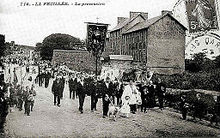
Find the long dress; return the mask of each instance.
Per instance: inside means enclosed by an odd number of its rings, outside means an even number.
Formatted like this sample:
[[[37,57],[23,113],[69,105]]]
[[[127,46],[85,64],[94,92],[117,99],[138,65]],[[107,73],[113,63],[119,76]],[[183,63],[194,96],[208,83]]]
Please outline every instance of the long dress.
[[[128,105],[133,105],[137,104],[138,96],[139,93],[138,90],[137,90],[135,85],[129,85],[125,86],[121,99],[122,99],[122,101],[121,113],[130,113],[130,106]]]
[[[139,92],[136,87],[135,85],[130,86],[132,85],[129,85],[125,86],[123,94],[122,99],[127,96],[131,97],[130,98],[129,101],[129,105],[133,105],[137,104],[137,100]]]
[[[130,113],[129,99],[122,99],[122,106],[120,111],[121,113],[126,114]]]

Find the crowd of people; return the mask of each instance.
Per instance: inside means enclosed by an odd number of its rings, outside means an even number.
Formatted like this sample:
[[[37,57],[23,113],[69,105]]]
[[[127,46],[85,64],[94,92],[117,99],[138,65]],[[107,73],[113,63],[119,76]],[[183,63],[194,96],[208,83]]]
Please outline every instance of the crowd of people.
[[[74,99],[79,98],[79,109],[80,113],[83,113],[84,101],[86,96],[91,96],[91,111],[93,112],[97,110],[96,107],[98,101],[101,100],[103,108],[102,109],[103,116],[105,119],[108,115],[109,107],[114,106],[119,107],[119,111],[124,117],[129,117],[129,114],[134,114],[138,111],[146,113],[148,112],[148,109],[158,106],[160,110],[163,110],[165,101],[167,103],[172,101],[168,101],[166,90],[166,86],[159,77],[156,82],[151,80],[140,82],[135,82],[135,79],[131,77],[126,82],[121,79],[118,79],[112,80],[108,77],[101,79],[99,75],[97,78],[93,75],[89,75],[85,73],[79,72],[67,72],[61,69],[57,68],[57,70],[51,69],[53,70],[50,75],[45,75],[53,78],[52,91],[54,95],[54,105],[60,107],[60,101],[63,97],[64,86],[68,83],[69,89],[69,98]],[[186,120],[187,115],[191,110],[193,119],[199,118],[200,119],[204,118],[205,108],[204,102],[201,99],[201,94],[197,93],[196,96],[196,100],[192,103],[188,103],[187,97],[184,93],[179,100],[179,108],[182,114],[182,119]],[[219,99],[215,97],[215,106],[213,110],[210,122],[215,122],[218,124],[220,112]]]
[[[15,106],[16,107],[21,111],[23,110],[23,106],[25,111],[24,114],[27,114],[27,116],[30,116],[30,111],[33,111],[34,103],[34,97],[36,96],[36,92],[34,88],[34,85],[31,86],[31,88],[28,86],[25,87],[18,84],[19,85],[15,84],[10,84],[9,88],[10,94],[10,105],[11,107]]]
[[[159,78],[158,81],[155,85],[152,81],[139,83],[135,83],[134,78],[129,79],[129,82],[125,82],[120,79],[115,78],[115,80],[112,80],[108,77],[101,79],[98,75],[97,79],[95,75],[89,75],[85,73],[75,72],[66,72],[62,70],[53,70],[50,75],[43,74],[46,85],[46,77],[49,76],[53,78],[52,91],[54,95],[54,105],[60,107],[60,99],[63,99],[64,88],[67,82],[69,85],[69,98],[74,99],[79,98],[79,111],[83,114],[83,109],[84,101],[86,96],[91,96],[91,110],[92,112],[96,110],[96,106],[99,99],[102,99],[103,111],[103,117],[106,118],[109,110],[109,104],[114,105],[120,107],[120,111],[122,114],[126,114],[126,116],[131,113],[135,114],[138,108],[140,108],[142,112],[146,113],[148,108],[152,108],[156,106],[156,99],[158,99],[159,107],[162,111],[164,100],[164,95],[166,91],[166,87]]]
[[[51,87],[51,92],[53,95],[53,102],[54,106],[61,107],[61,100],[64,96],[64,90],[67,85],[69,88],[69,98],[74,100],[77,99],[79,100],[78,109],[82,115],[84,111],[84,102],[86,96],[90,96],[91,102],[91,111],[93,112],[97,110],[97,104],[99,100],[102,102],[102,114],[103,118],[108,117],[108,114],[111,107],[115,107],[114,109],[121,113],[121,116],[128,117],[132,114],[136,114],[137,111],[147,113],[149,109],[158,106],[160,110],[163,110],[166,95],[166,86],[159,77],[154,83],[151,79],[147,79],[141,82],[136,82],[134,77],[127,78],[125,82],[123,79],[116,78],[112,81],[110,77],[102,78],[93,74],[88,74],[84,72],[71,71],[64,65],[59,65],[53,66],[48,62],[42,62],[36,63],[38,69],[33,71],[38,74],[34,78],[30,75],[26,78],[30,83],[32,85],[21,85],[17,83],[12,82],[7,85],[4,81],[1,81],[0,91],[1,89],[0,102],[1,117],[0,124],[4,122],[8,112],[8,105],[12,107],[15,106],[22,112],[24,106],[24,113],[28,116],[30,116],[30,112],[33,111],[35,97],[36,95],[35,85],[46,88]],[[182,118],[185,120],[190,109],[194,110],[193,111],[193,118],[197,118],[202,119],[204,110],[204,106],[201,100],[201,94],[196,95],[197,101],[190,105],[187,101],[186,95],[182,95],[180,101],[179,106],[182,114]],[[219,98],[215,98],[215,106],[212,113],[211,119],[211,123],[215,122],[218,124],[220,113]],[[26,73],[31,75],[30,67],[28,64],[26,67]],[[4,91],[9,91],[8,99],[4,95]]]
[[[4,132],[3,131],[4,124],[6,120],[6,117],[8,113],[8,104],[9,104],[8,100],[5,95],[6,95],[7,88],[6,83],[4,83],[3,79],[1,79],[3,76],[3,74],[1,74],[0,77],[0,133]]]

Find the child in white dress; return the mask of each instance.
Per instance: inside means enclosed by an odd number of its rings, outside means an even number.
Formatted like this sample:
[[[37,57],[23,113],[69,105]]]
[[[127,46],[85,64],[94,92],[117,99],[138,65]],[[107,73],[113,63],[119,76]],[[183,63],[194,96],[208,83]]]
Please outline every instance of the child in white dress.
[[[122,100],[122,106],[120,110],[120,112],[126,116],[127,117],[129,117],[130,109],[129,103],[130,97],[129,96],[125,96]]]

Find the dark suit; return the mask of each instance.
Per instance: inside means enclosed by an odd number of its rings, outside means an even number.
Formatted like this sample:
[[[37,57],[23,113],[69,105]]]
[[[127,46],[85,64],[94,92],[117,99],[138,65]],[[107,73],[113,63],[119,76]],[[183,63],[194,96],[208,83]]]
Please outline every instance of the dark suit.
[[[98,101],[98,91],[97,84],[94,82],[92,82],[89,87],[89,89],[91,92],[91,108],[92,112],[94,110],[96,110],[96,105]]]
[[[53,83],[52,87],[52,91],[54,95],[54,104],[56,104],[56,101],[58,106],[60,103],[60,98],[64,97],[63,96],[64,85],[62,81],[62,79],[56,79]],[[57,102],[56,100],[57,98]]]
[[[153,85],[148,85],[147,88],[148,86],[149,95],[148,93],[149,99],[148,103],[147,101],[147,105],[150,109],[151,108],[155,107],[155,90]]]
[[[112,96],[113,88],[113,84],[110,82],[108,87],[107,88],[105,81],[101,86],[102,94],[103,108],[103,116],[107,116],[107,115],[109,108],[110,99],[108,99]]]
[[[69,85],[70,95],[70,100],[71,98],[75,99],[76,92],[77,84],[77,79],[75,78],[74,80],[72,77],[69,81]]]
[[[79,82],[77,82],[77,87],[76,91],[79,97],[79,110],[82,114],[83,112],[83,106],[86,93],[85,92],[84,84],[83,84]]]
[[[164,95],[166,91],[166,89],[165,84],[161,83],[158,83],[156,86],[156,90],[158,98],[159,104],[159,106],[162,110],[163,106],[163,103]]]
[[[206,109],[204,102],[200,99],[196,99],[193,104],[194,108],[193,118],[195,119],[197,117],[201,120],[205,113],[205,107]]]
[[[184,105],[186,105],[186,99],[185,98],[181,98],[180,103],[180,109],[182,113],[182,116],[183,120],[186,120],[186,115],[187,117],[188,108]]]
[[[216,101],[212,110],[212,115],[214,116],[212,116],[210,121],[212,125],[213,121],[214,123],[215,121],[216,125],[218,124],[220,116],[220,103],[218,100],[217,103]]]
[[[49,84],[49,81],[51,77],[51,74],[49,72],[45,74],[45,88],[47,88]]]
[[[69,87],[70,93],[69,98],[71,99],[72,98],[73,88],[74,87],[73,84],[74,81],[73,78],[70,78],[68,82],[69,82]],[[73,94],[73,96],[74,96],[74,95]],[[75,99],[75,98],[74,97],[74,99]]]
[[[40,73],[39,72],[38,77],[39,86],[42,86],[43,80],[43,75],[44,74]]]

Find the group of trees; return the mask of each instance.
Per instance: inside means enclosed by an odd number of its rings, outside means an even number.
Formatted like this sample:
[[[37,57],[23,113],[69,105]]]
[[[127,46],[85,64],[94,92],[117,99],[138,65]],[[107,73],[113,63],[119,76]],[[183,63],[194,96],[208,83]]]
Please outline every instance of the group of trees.
[[[5,48],[6,50],[5,41],[5,36],[4,35],[0,35],[0,57],[4,56]]]
[[[198,53],[194,54],[192,59],[186,59],[186,71],[180,74],[166,75],[156,74],[155,76],[159,77],[163,80],[167,87],[171,88],[180,89],[200,89],[209,90],[220,91],[220,55],[218,56],[213,60],[207,58],[205,53]]]
[[[198,53],[194,54],[192,59],[187,59],[185,60],[186,70],[187,71],[194,73],[203,71],[208,72],[211,70],[220,68],[220,55],[218,56],[213,60],[210,59],[206,57],[206,54],[201,52],[202,53]]]
[[[84,49],[85,45],[85,42],[81,40],[80,39],[67,34],[63,34],[57,33],[56,34],[52,34],[48,36],[44,39],[42,43],[37,43],[36,46],[36,51],[39,51],[40,53],[40,55],[43,60],[52,60],[53,52],[54,49],[69,50],[71,50]]]
[[[1,56],[2,57],[6,54],[4,53],[6,48],[5,43],[5,36],[4,35],[0,35],[0,58],[1,60]],[[0,66],[2,66],[2,62],[0,59]]]

